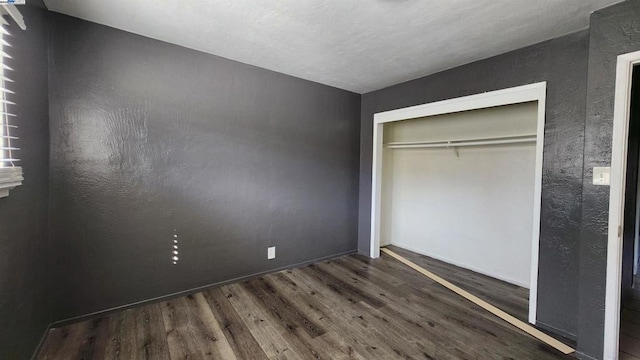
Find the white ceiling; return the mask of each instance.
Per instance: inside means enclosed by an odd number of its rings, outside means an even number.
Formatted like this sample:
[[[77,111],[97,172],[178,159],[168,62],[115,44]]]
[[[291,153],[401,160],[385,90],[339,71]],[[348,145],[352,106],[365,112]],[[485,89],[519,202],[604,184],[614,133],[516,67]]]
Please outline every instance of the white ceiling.
[[[519,48],[587,27],[590,12],[621,0],[107,0],[45,0],[47,7],[51,10],[268,69],[359,93],[367,92]]]

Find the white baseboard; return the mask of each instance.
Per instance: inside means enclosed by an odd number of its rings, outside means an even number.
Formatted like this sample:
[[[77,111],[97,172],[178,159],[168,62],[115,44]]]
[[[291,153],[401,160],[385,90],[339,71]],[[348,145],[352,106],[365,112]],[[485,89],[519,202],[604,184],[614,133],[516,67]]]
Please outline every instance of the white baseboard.
[[[489,273],[485,271],[466,264],[442,257],[424,252],[411,246],[406,245],[396,241],[386,245],[392,245],[397,246],[410,251],[442,261],[471,271],[500,280],[519,286],[524,288],[529,289],[529,285],[513,279],[503,276]]]

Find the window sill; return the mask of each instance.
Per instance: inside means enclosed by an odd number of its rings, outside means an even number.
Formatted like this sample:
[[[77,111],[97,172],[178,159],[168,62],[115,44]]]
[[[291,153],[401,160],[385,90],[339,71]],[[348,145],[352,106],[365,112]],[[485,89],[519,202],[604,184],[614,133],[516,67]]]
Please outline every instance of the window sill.
[[[21,167],[13,167],[9,168],[0,168],[0,198],[8,196],[10,190],[22,184],[23,179]]]

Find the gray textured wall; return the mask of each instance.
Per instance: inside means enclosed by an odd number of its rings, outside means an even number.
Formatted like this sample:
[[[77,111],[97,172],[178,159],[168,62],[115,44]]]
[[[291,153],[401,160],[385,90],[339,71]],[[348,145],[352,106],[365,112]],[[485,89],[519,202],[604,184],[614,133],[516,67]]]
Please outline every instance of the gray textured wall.
[[[67,318],[327,256],[357,250],[358,165],[360,95],[347,92],[73,18],[51,13],[50,41],[51,195],[51,234],[57,320]],[[175,265],[171,262],[174,228],[179,238],[179,263]],[[277,259],[267,261],[267,246],[277,246]]]
[[[368,253],[370,233],[372,137],[372,122],[374,113],[404,107],[543,81],[547,81],[547,97],[540,244],[538,318],[539,323],[573,339],[577,335],[578,274],[583,163],[583,146],[588,46],[588,32],[583,31],[512,52],[363,95],[361,118],[359,245],[359,252]]]
[[[611,158],[611,149],[615,79],[616,57],[621,54],[640,50],[640,1],[632,0],[604,9],[593,14],[591,18],[586,120],[585,135],[583,203],[580,273],[579,312],[579,352],[597,358],[602,358],[605,289],[607,246],[609,187],[595,186],[591,183],[593,166],[609,166]]]
[[[47,288],[48,260],[48,160],[49,149],[47,79],[46,12],[31,6],[20,7],[29,30],[23,31],[11,22],[10,32],[14,35],[9,39],[14,46],[8,50],[14,56],[10,62],[15,70],[11,76],[16,83],[11,84],[17,95],[13,96],[18,105],[14,107],[19,120],[20,154],[25,179],[23,185],[12,190],[7,198],[0,198],[0,324],[0,359],[28,359],[42,337],[51,318]]]

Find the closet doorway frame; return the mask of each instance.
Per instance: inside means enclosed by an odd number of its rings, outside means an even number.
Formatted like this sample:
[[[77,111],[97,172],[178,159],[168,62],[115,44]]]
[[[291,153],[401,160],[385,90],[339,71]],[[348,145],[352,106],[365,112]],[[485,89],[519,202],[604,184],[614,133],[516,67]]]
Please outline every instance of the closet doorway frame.
[[[528,322],[535,325],[537,317],[537,295],[541,201],[542,185],[542,174],[545,120],[546,81],[532,84],[440,101],[388,111],[374,113],[373,133],[372,190],[370,254],[370,258],[378,258],[380,254],[380,225],[382,189],[383,147],[383,140],[384,124],[392,122],[487,108],[508,105],[537,101],[537,123],[534,198],[532,241],[531,272],[530,281]]]

